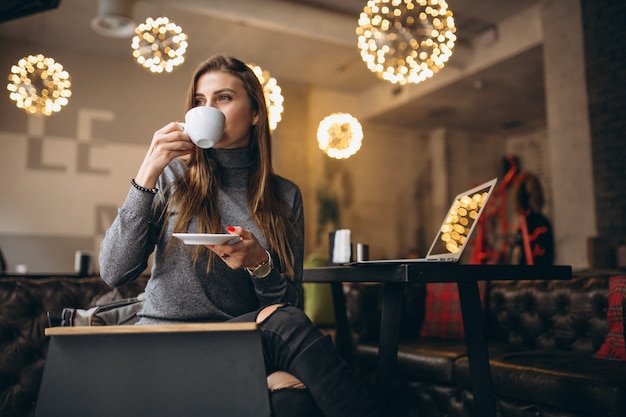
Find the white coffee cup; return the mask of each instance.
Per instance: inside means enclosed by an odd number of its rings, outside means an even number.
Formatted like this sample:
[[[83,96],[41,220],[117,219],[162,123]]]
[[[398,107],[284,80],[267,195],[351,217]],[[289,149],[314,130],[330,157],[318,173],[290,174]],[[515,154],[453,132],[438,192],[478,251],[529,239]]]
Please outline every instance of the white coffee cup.
[[[189,136],[193,143],[200,148],[207,149],[213,147],[222,138],[224,130],[225,118],[224,114],[216,108],[208,106],[201,106],[190,109],[185,116],[185,122],[179,122],[179,124]]]

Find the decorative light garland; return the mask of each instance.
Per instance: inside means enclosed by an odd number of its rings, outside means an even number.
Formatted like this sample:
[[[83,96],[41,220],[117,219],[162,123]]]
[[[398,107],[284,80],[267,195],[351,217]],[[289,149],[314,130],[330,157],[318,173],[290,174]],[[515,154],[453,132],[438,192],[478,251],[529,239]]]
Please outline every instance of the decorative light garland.
[[[326,153],[329,157],[337,159],[344,159],[348,158],[354,154],[361,148],[363,136],[362,126],[355,117],[346,113],[333,113],[322,120],[319,124],[317,132],[317,137],[319,148]]]
[[[59,112],[69,102],[71,82],[68,72],[64,70],[62,65],[51,58],[50,59],[39,53],[38,55],[30,55],[19,60],[17,64],[12,66],[7,89],[10,93],[9,98],[16,102],[16,106],[31,114],[40,114],[48,116],[55,112]]]
[[[248,64],[259,80],[263,88],[267,108],[269,113],[268,117],[271,130],[275,130],[282,117],[282,113],[284,109],[283,104],[284,99],[281,93],[282,90],[275,79],[271,77],[269,72],[254,64]]]
[[[361,52],[361,57],[371,71],[376,73],[378,77],[395,84],[418,83],[431,77],[441,69],[450,58],[456,39],[456,31],[453,13],[449,10],[445,0],[369,0],[361,13],[356,30],[358,37],[357,45]]]
[[[133,52],[133,56],[140,65],[154,73],[172,72],[174,68],[184,62],[184,57],[188,44],[186,34],[182,32],[182,28],[174,23],[169,21],[168,17],[160,17],[156,19],[149,18],[143,23],[139,25],[135,28],[135,35],[132,40],[131,45]]]

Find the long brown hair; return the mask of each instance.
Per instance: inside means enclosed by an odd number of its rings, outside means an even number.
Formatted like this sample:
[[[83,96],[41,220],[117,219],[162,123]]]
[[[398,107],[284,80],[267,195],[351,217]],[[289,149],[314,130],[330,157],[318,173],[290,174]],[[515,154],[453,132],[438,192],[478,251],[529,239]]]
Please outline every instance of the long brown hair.
[[[251,128],[250,147],[255,157],[248,184],[248,207],[257,226],[265,238],[272,251],[278,255],[281,272],[293,279],[295,258],[288,236],[299,232],[287,203],[282,196],[272,167],[271,140],[267,111],[263,89],[256,75],[245,63],[232,57],[216,55],[208,59],[198,66],[189,87],[185,111],[193,107],[198,79],[206,73],[219,71],[233,75],[242,81],[252,108],[258,116],[258,122]],[[220,186],[220,177],[217,165],[208,152],[197,149],[187,161],[188,169],[184,176],[174,184],[176,188],[168,205],[168,216],[172,214],[172,210],[176,207],[177,215],[174,227],[174,232],[187,232],[191,219],[198,218],[198,233],[221,233],[221,222],[217,202],[218,190]],[[193,257],[195,263],[203,250],[209,250],[201,246],[195,246]],[[209,251],[209,266],[214,255]]]

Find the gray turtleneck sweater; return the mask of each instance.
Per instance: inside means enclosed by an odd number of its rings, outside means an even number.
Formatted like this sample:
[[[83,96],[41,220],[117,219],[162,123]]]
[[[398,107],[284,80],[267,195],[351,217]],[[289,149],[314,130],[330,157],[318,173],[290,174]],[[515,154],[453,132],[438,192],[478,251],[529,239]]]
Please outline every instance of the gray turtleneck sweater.
[[[301,193],[296,185],[288,180],[278,177],[283,196],[290,207],[300,231],[300,237],[291,236],[295,257],[295,276],[293,281],[280,274],[276,268],[265,278],[254,280],[245,269],[232,270],[220,259],[215,257],[210,272],[206,272],[208,255],[203,255],[195,267],[192,258],[193,246],[189,246],[176,239],[167,247],[173,230],[174,216],[163,224],[162,216],[163,204],[159,202],[159,196],[131,187],[124,203],[102,242],[100,252],[100,271],[102,279],[110,286],[120,286],[137,278],[147,268],[149,256],[154,252],[152,272],[146,288],[146,300],[139,314],[141,324],[157,324],[177,322],[210,321],[223,321],[257,309],[268,304],[285,302],[303,308],[302,284],[304,219]],[[254,223],[247,207],[246,192],[252,157],[249,148],[236,149],[207,149],[222,168],[222,187],[218,199],[223,230],[228,226],[240,226],[251,231],[265,249],[269,249],[267,243]],[[160,193],[171,183],[182,176],[187,168],[182,160],[176,159],[171,162],[161,175],[157,184]],[[197,222],[192,220],[188,232],[197,233]],[[167,200],[173,192],[171,188],[162,196]]]

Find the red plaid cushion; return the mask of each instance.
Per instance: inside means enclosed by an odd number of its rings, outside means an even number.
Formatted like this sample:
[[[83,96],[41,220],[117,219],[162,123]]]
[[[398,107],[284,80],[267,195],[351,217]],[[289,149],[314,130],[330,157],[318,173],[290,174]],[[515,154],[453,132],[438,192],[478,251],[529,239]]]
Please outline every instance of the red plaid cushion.
[[[595,357],[612,360],[626,361],[626,352],[624,334],[624,327],[623,299],[626,292],[626,276],[615,276],[610,278],[609,285],[609,302],[607,314],[607,318],[609,325],[609,329],[604,343],[596,353]]]
[[[425,313],[423,326],[421,327],[420,337],[427,338],[452,339],[464,339],[464,331],[458,291],[458,287],[456,283],[428,283],[426,289]],[[483,282],[479,282],[479,292],[482,300],[484,301],[484,296],[485,286]]]

